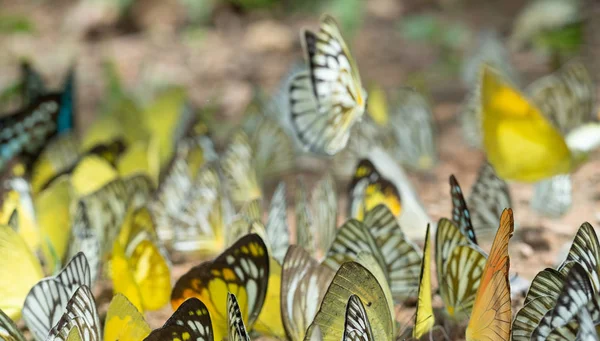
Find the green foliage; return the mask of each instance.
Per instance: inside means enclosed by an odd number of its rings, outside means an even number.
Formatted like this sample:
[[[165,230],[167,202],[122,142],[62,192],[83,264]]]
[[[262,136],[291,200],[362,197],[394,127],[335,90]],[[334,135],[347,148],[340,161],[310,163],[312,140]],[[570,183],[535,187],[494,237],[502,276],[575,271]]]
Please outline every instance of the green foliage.
[[[241,7],[245,10],[266,9],[270,9],[271,7],[276,5],[282,1],[278,0],[228,0],[232,3]]]
[[[350,40],[361,27],[363,20],[365,2],[361,0],[330,0],[326,9],[322,12],[331,14],[338,22],[342,31],[342,33],[346,39]]]
[[[179,0],[186,9],[187,16],[193,23],[198,24],[204,24],[208,22],[215,6],[215,0]]]
[[[444,48],[455,49],[459,49],[463,47],[468,40],[471,32],[463,25],[457,22],[451,22],[449,23],[441,21],[436,17],[432,15],[415,15],[403,19],[399,26],[400,30],[406,39],[428,43]]]

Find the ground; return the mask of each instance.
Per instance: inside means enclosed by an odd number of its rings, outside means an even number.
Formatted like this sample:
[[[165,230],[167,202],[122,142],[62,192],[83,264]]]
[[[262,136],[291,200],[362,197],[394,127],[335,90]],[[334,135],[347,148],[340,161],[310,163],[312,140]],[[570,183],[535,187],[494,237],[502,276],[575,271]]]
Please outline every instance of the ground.
[[[198,107],[216,103],[224,120],[237,121],[250,100],[255,85],[273,90],[290,65],[302,55],[297,32],[304,27],[316,27],[318,15],[307,14],[258,11],[247,14],[225,7],[220,9],[212,16],[211,25],[195,29],[185,28],[185,12],[177,1],[144,0],[134,7],[131,14],[137,27],[119,21],[114,13],[99,1],[7,1],[0,8],[0,14],[25,16],[35,24],[35,33],[0,33],[0,87],[6,86],[17,77],[19,59],[27,56],[55,87],[73,61],[77,64],[80,132],[92,121],[104,90],[103,61],[110,60],[115,62],[127,86],[143,97],[148,91],[167,84],[178,84],[186,87],[194,105]],[[508,32],[514,15],[522,6],[520,1],[493,2],[465,1],[458,11],[447,5],[458,1],[423,2],[417,5],[415,1],[371,0],[366,3],[363,25],[351,43],[365,84],[377,83],[389,90],[403,86],[416,71],[428,69],[439,58],[440,50],[427,44],[410,42],[403,38],[397,27],[404,17],[415,12],[430,12],[447,21],[459,21],[472,30],[492,27],[503,33]],[[585,221],[600,226],[600,153],[596,154],[573,175],[573,208],[560,219],[545,218],[532,211],[529,204],[533,185],[517,183],[511,184],[517,230],[510,244],[511,271],[531,280],[539,270],[555,265],[563,257],[561,251],[566,243],[571,241],[577,228]],[[468,194],[484,156],[482,152],[467,145],[461,135],[458,113],[467,88],[454,76],[429,77],[426,81],[432,101],[435,122],[438,128],[439,163],[432,172],[426,174],[408,173],[431,218],[436,219],[450,214],[448,175],[455,174]],[[517,68],[530,80],[546,71],[546,62],[528,51],[512,55]],[[171,313],[171,308],[167,307],[160,311],[147,314],[152,327],[159,327]],[[185,272],[194,262],[175,264],[174,279]],[[104,293],[98,299],[106,303],[111,296]]]

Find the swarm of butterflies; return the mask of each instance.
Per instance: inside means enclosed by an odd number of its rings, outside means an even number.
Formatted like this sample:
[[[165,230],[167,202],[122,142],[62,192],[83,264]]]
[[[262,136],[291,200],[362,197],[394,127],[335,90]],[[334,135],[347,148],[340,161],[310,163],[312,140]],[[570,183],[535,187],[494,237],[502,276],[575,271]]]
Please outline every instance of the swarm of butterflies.
[[[47,90],[41,75],[25,62],[17,90],[4,104],[21,108],[0,118],[0,225],[0,337],[6,340],[26,340],[26,336],[16,323],[23,321],[29,337],[38,340],[250,340],[258,335],[291,340],[373,340],[418,339],[453,326],[465,329],[466,340],[555,339],[599,340],[595,325],[600,323],[600,244],[593,227],[586,222],[580,227],[565,261],[556,269],[544,269],[525,289],[517,286],[518,275],[510,274],[509,241],[515,229],[508,180],[540,183],[535,195],[547,201],[570,182],[568,176],[600,142],[600,125],[593,121],[593,84],[583,65],[574,63],[536,82],[523,94],[490,58],[479,57],[481,67],[465,112],[473,141],[485,150],[487,159],[467,200],[455,176],[449,178],[453,208],[449,217],[432,222],[403,170],[426,171],[436,165],[435,129],[429,103],[413,89],[400,90],[390,112],[384,91],[375,87],[369,93],[362,87],[358,68],[333,17],[323,16],[318,32],[304,31],[301,36],[307,62],[294,68],[272,99],[260,95],[220,150],[210,135],[220,123],[191,108],[181,88],[164,89],[150,104],[141,105],[117,85],[102,108],[100,115],[81,138],[76,135],[75,73],[70,69],[61,90]],[[306,157],[316,157],[328,164],[326,173],[308,191],[305,179],[297,177],[290,198],[286,182],[277,180],[312,161]],[[174,312],[161,328],[152,331],[143,314],[171,304]],[[109,281],[113,296],[105,315],[100,313],[94,293],[103,281]],[[196,265],[173,282],[171,257],[176,254],[197,261]],[[338,213],[337,180],[350,175],[345,213]],[[398,323],[395,312],[417,306],[411,322]],[[513,315],[511,296],[526,291],[524,307]],[[564,203],[559,201],[549,214],[562,214]],[[437,290],[433,288],[431,262],[435,262]],[[267,206],[264,188],[275,187]],[[479,243],[483,240],[492,243],[488,253]],[[434,296],[441,297],[442,307],[433,307]],[[522,152],[513,153],[517,141]],[[422,250],[415,241],[424,240]]]

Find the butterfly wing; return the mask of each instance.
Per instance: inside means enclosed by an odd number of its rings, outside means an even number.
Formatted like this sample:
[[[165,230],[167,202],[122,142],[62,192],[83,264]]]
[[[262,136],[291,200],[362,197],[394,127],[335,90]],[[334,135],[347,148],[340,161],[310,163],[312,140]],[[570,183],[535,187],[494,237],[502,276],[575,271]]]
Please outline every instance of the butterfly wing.
[[[565,214],[571,206],[572,202],[572,183],[570,175],[558,175],[551,178],[542,180],[535,184],[533,196],[531,200],[531,207],[537,212],[550,217],[557,218]]]
[[[231,293],[228,293],[227,301],[228,311],[228,340],[233,341],[250,341],[250,339],[244,323],[241,311],[235,295]]]
[[[281,310],[283,323],[287,334],[290,339],[294,341],[299,341],[304,340],[305,333],[315,316],[328,287],[335,274],[330,268],[319,263],[314,259],[301,246],[293,245],[289,247],[284,260],[281,278]]]
[[[508,184],[497,176],[493,168],[488,162],[484,162],[478,172],[478,176],[467,200],[468,206],[470,209],[470,218],[475,231],[475,235],[491,241],[499,224],[499,218],[504,208],[508,207],[512,207],[512,202],[509,189]]]
[[[522,341],[531,340],[532,333],[546,313],[554,307],[562,288],[565,277],[563,274],[553,269],[545,269],[537,274],[532,282],[524,302],[524,306],[517,313],[514,319],[512,329],[512,339],[515,341]]]
[[[104,327],[104,339],[108,341],[127,340],[141,340],[150,334],[151,328],[145,320],[143,316],[129,300],[124,295],[116,293],[109,305]]]
[[[413,331],[413,337],[419,339],[433,327],[435,320],[432,303],[431,276],[431,249],[429,235],[430,230],[428,225],[426,233],[420,277],[420,280],[418,292],[418,298],[417,309],[415,315],[415,323]]]
[[[371,325],[374,340],[394,340],[394,326],[389,305],[382,285],[388,285],[380,282],[369,270],[359,263],[350,261],[343,264],[337,272],[323,299],[321,306],[307,332],[305,340],[310,340],[314,330],[319,327],[323,340],[341,340],[344,334],[346,305],[351,296],[355,295],[363,302],[369,302],[365,308],[367,318]]]
[[[365,217],[364,222],[375,239],[376,243],[380,249],[385,262],[390,281],[390,286],[393,297],[399,300],[403,300],[409,297],[414,297],[417,291],[421,269],[421,255],[418,246],[406,239],[396,218],[386,205],[380,204],[368,212]]]
[[[482,274],[480,285],[477,292],[470,320],[466,332],[466,340],[477,340],[486,339],[493,340],[507,340],[510,336],[511,307],[510,288],[508,277],[509,266],[508,245],[509,240],[514,230],[514,222],[511,208],[503,211],[500,221],[500,225]]]
[[[268,217],[266,224],[266,231],[271,248],[273,257],[281,263],[283,263],[284,258],[290,244],[290,235],[287,216],[286,186],[284,182],[280,182],[277,187],[271,199]]]
[[[7,341],[26,341],[25,337],[19,330],[15,323],[0,309],[0,338]]]
[[[183,340],[187,338],[198,340],[213,341],[214,336],[211,318],[209,311],[205,304],[197,298],[192,297],[184,301],[162,327],[151,332],[144,340],[146,341]]]
[[[315,225],[318,236],[317,240],[318,244],[318,249],[324,252],[329,249],[336,235],[337,219],[338,208],[337,191],[335,187],[335,181],[330,174],[326,174],[323,178],[319,180],[313,189],[311,195],[311,205],[313,216],[313,221]]]
[[[356,66],[342,37],[338,27],[333,18],[326,16],[321,19],[320,31],[316,33],[305,31],[303,40],[310,72],[297,74],[290,87],[290,98],[292,123],[297,137],[305,148],[316,153],[333,155],[346,146],[352,125],[363,116],[366,100]]]
[[[221,164],[223,171],[231,197],[235,205],[239,207],[245,203],[262,197],[262,191],[260,187],[254,166],[253,151],[248,137],[241,129],[233,135],[227,148],[221,158]]]
[[[450,184],[450,190],[453,208],[452,209],[452,219],[455,224],[457,224],[461,231],[469,240],[472,244],[477,244],[475,233],[471,220],[471,214],[468,208],[461,188],[454,175],[451,175],[449,180]]]
[[[72,296],[80,286],[91,286],[90,268],[84,253],[78,253],[56,276],[43,279],[34,286],[26,297],[22,313],[25,321],[29,329],[34,335],[36,339],[41,340],[45,339],[51,329],[61,318]]]
[[[363,304],[357,295],[351,295],[348,301],[346,308],[345,322],[344,326],[343,341],[373,341],[374,339],[370,324]]]
[[[255,234],[249,234],[240,239],[221,254],[215,260],[203,263],[193,268],[185,274],[176,282],[171,295],[171,303],[174,308],[180,306],[188,297],[198,297],[206,304],[210,312],[213,323],[215,339],[219,340],[227,334],[227,312],[226,301],[228,292],[235,293],[241,306],[243,315],[249,328],[253,326],[263,306],[267,292],[269,272],[269,258],[266,246],[260,237]]]
[[[86,286],[82,284],[74,293],[69,300],[65,308],[62,316],[46,337],[45,334],[40,340],[56,341],[63,340],[70,340],[73,336],[70,332],[74,329],[78,330],[82,340],[98,341],[101,340],[100,325],[99,318],[95,301],[90,289]]]
[[[600,289],[600,274],[598,266],[600,257],[600,245],[595,230],[588,222],[581,225],[575,237],[566,259],[559,269],[559,271],[564,272],[569,269],[567,267],[573,262],[580,263],[589,275],[595,293]]]
[[[489,67],[485,67],[483,72],[482,93],[482,109],[483,143],[488,159],[500,177],[504,179],[530,182],[560,174],[568,173],[571,168],[571,154],[561,134],[542,114],[539,109],[528,101],[516,90],[503,81],[498,74]],[[519,146],[519,153],[515,153],[515,146]]]

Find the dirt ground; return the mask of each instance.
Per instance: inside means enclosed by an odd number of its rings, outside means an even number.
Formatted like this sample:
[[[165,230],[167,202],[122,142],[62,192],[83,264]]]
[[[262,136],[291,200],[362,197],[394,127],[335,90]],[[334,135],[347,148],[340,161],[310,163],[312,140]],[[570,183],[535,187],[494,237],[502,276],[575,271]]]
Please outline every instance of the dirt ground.
[[[79,129],[83,130],[92,121],[104,91],[103,62],[110,59],[116,63],[127,87],[143,96],[148,89],[155,89],[167,84],[178,84],[186,87],[194,105],[217,104],[224,120],[236,121],[250,101],[255,84],[272,91],[290,65],[302,55],[297,32],[304,27],[316,27],[318,15],[257,12],[245,13],[223,8],[213,14],[211,25],[195,30],[185,29],[185,12],[176,0],[144,0],[134,7],[131,15],[135,20],[135,27],[119,21],[116,15],[98,1],[12,1],[0,4],[0,15],[24,15],[35,24],[35,33],[0,34],[0,88],[9,85],[18,75],[18,60],[23,57],[28,57],[53,85],[58,85],[66,70],[74,60],[77,65],[79,114]],[[447,20],[460,21],[474,31],[488,26],[507,34],[515,14],[523,5],[521,1],[466,1],[461,11],[444,11],[443,6],[418,1],[368,0],[362,27],[351,43],[365,84],[376,83],[390,90],[404,85],[410,74],[428,68],[439,56],[439,50],[429,45],[405,41],[396,27],[403,17],[413,12],[430,11]],[[533,185],[514,183],[510,185],[518,229],[510,245],[511,270],[530,280],[537,272],[558,262],[564,244],[571,241],[577,228],[585,221],[600,227],[600,152],[573,174],[573,208],[560,219],[545,218],[532,211],[529,204]],[[467,145],[461,135],[458,114],[466,90],[455,75],[451,77],[436,77],[427,83],[433,102],[434,117],[438,130],[439,163],[432,172],[425,174],[408,173],[430,216],[435,220],[450,214],[448,175],[455,174],[468,194],[484,156],[482,152]],[[530,80],[546,71],[545,61],[527,52],[512,55],[518,70]],[[146,315],[153,328],[160,326],[171,313],[171,307],[166,308]],[[172,270],[176,279],[194,262],[185,262]],[[109,299],[110,295],[101,295],[100,300]]]

